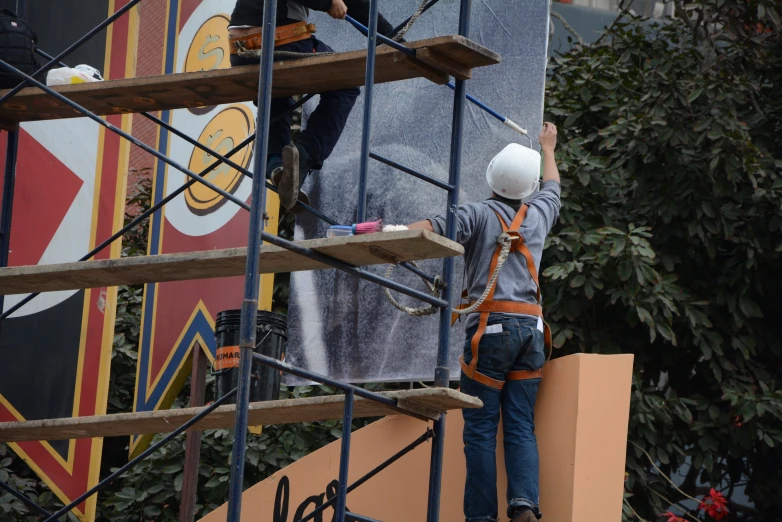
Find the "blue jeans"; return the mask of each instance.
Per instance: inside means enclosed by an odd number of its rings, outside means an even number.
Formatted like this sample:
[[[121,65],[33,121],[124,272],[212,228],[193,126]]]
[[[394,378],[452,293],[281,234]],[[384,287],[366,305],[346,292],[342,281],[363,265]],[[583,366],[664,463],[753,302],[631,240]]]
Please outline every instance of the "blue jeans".
[[[464,506],[465,519],[469,522],[492,522],[498,520],[496,455],[496,440],[499,421],[502,412],[507,483],[508,518],[512,518],[520,508],[529,507],[539,519],[539,466],[537,442],[534,432],[534,408],[540,379],[505,381],[502,391],[483,385],[461,374],[461,391],[482,400],[484,406],[479,409],[463,409],[464,427],[463,437],[467,467]],[[537,320],[533,318],[491,315],[488,325],[502,325],[502,332],[482,335],[479,346],[477,371],[495,379],[504,380],[508,371],[541,369],[545,361],[543,333],[537,329]],[[472,358],[470,343],[477,327],[468,328],[464,351],[464,361],[469,364]]]
[[[297,144],[305,148],[309,155],[314,170],[320,170],[336,145],[343,131],[350,113],[360,92],[359,88],[347,88],[339,90],[320,93],[320,101],[307,120],[305,129],[301,131]],[[277,122],[270,125],[268,143],[268,156],[280,156],[283,148],[291,142],[291,133],[292,115],[289,114]],[[334,51],[329,46],[313,37],[312,38],[276,47],[276,51],[289,51],[303,53]],[[271,121],[284,113],[295,103],[291,96],[271,99],[270,115]],[[257,64],[259,60],[252,60],[231,54],[231,66]],[[309,171],[303,171],[299,181],[301,185]]]

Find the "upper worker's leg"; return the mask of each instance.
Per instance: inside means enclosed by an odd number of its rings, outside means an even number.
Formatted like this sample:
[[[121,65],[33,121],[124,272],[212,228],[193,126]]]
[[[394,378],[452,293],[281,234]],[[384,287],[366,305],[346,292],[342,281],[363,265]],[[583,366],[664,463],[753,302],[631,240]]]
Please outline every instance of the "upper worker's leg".
[[[266,177],[269,177],[274,167],[281,165],[281,156],[283,147],[291,142],[291,131],[292,117],[290,113],[275,123],[274,120],[287,111],[294,103],[292,97],[283,97],[281,98],[272,98],[270,109],[270,123],[268,141],[268,148],[267,157],[269,161],[270,168],[267,168]],[[244,58],[237,55],[231,55],[231,65],[235,66],[250,65],[258,63],[258,61]],[[257,105],[257,99],[252,102]]]
[[[317,107],[307,120],[305,128],[298,139],[297,144],[305,149],[309,157],[309,163],[307,167],[315,170],[320,169],[335,147],[343,131],[350,113],[360,92],[359,88],[351,88],[320,93],[320,100]],[[301,52],[306,48],[311,52],[332,52],[331,48],[316,39],[311,39],[279,47],[280,50],[291,50]],[[303,176],[300,182],[302,182],[306,172],[302,172]]]
[[[464,502],[464,510],[466,521],[493,521],[498,520],[496,456],[496,441],[500,412],[501,391],[471,379],[463,373],[461,377],[461,392],[477,397],[483,402],[483,407],[478,409],[463,409],[464,431],[463,436],[467,468]],[[503,330],[499,333],[483,334],[479,345],[478,360],[478,372],[501,381],[513,361],[511,349],[511,333],[502,326]],[[471,343],[476,327],[472,327],[467,332],[464,353],[464,361],[468,364],[472,361]],[[503,325],[507,320],[489,318],[489,325]]]
[[[538,509],[539,499],[539,466],[538,449],[534,429],[534,410],[540,378],[518,380],[506,380],[502,393],[502,411],[506,470],[508,482],[507,496],[508,506],[508,517],[512,519],[528,507],[539,518],[540,514]],[[512,366],[512,371],[521,370],[532,371],[540,369],[545,361],[543,333],[537,329],[537,320],[532,318],[517,319],[517,326],[521,348]]]

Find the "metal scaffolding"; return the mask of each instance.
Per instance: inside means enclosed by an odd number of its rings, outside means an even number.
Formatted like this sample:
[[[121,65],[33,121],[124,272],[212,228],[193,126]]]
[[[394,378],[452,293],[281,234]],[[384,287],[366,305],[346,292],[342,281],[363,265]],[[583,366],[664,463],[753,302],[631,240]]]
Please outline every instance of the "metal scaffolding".
[[[49,62],[33,75],[27,75],[0,59],[0,69],[15,73],[22,82],[0,98],[0,106],[27,86],[34,86],[146,151],[191,178],[187,183],[144,212],[79,260],[87,261],[195,183],[201,183],[249,212],[250,216],[243,302],[241,310],[239,379],[237,388],[214,403],[53,515],[4,484],[0,485],[53,522],[213,411],[235,394],[236,406],[227,521],[240,521],[252,361],[301,377],[331,386],[345,393],[338,487],[337,496],[316,510],[321,511],[334,504],[337,520],[372,520],[355,514],[346,513],[346,497],[348,493],[422,443],[432,439],[427,521],[436,522],[439,516],[446,413],[440,412],[433,428],[359,480],[349,485],[348,469],[354,399],[359,397],[380,403],[414,417],[421,416],[399,407],[396,400],[253,352],[256,342],[256,315],[261,282],[259,270],[261,245],[268,242],[360,278],[418,299],[440,308],[439,338],[434,386],[448,388],[450,377],[448,361],[454,257],[444,257],[442,275],[445,286],[440,298],[412,289],[264,231],[265,189],[277,190],[264,177],[271,104],[277,0],[264,0],[263,34],[257,102],[256,132],[224,156],[208,148],[151,114],[143,113],[145,117],[217,159],[201,173],[193,172],[36,79],[52,67],[65,65],[63,61],[74,51],[137,5],[142,0],[130,0],[127,4],[54,58],[40,49],[36,51]],[[465,80],[457,79],[454,86],[449,178],[446,183],[372,152],[370,147],[375,60],[378,45],[385,44],[415,59],[415,51],[377,33],[378,0],[370,0],[370,20],[368,28],[348,17],[348,21],[368,36],[364,93],[365,98],[356,222],[365,221],[369,160],[374,159],[443,189],[447,194],[446,238],[455,240],[462,148],[462,133],[466,92]],[[0,235],[0,266],[7,267],[18,139],[18,129],[8,132]],[[204,176],[223,162],[252,179],[251,205],[209,182]],[[254,141],[254,164],[251,172],[229,158]],[[460,0],[459,36],[469,36],[471,0]],[[33,293],[0,315],[0,322],[36,297]],[[300,208],[331,224],[337,222],[316,209],[298,202]],[[409,269],[431,281],[431,277],[411,265],[402,263]],[[309,99],[309,94],[289,110],[294,110]],[[298,522],[304,522],[316,515],[314,511]],[[431,0],[423,12],[439,1]]]

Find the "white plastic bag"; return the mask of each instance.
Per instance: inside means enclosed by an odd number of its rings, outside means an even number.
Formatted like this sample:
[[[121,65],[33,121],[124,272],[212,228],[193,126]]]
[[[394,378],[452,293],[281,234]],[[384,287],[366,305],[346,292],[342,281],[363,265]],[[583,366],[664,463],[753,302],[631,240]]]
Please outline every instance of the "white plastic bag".
[[[83,64],[72,68],[67,67],[49,70],[46,82],[48,86],[65,85],[78,84],[99,81],[103,81],[103,79],[98,71],[92,67]]]

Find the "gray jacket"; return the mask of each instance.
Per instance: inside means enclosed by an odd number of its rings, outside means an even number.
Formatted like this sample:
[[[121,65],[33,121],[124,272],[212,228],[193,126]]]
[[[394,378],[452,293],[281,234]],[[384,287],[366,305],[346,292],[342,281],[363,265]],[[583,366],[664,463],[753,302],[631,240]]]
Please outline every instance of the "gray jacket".
[[[467,285],[470,302],[477,300],[484,291],[489,275],[489,267],[502,229],[495,213],[497,210],[509,227],[517,211],[504,203],[494,199],[484,201],[461,205],[458,210],[456,224],[457,232],[456,241],[464,246]],[[536,269],[540,275],[540,265],[545,239],[559,217],[561,185],[555,181],[545,181],[538,192],[526,203],[529,207],[520,230],[532,255]],[[498,280],[493,299],[532,303],[536,303],[536,286],[527,268],[525,258],[520,253],[512,253],[502,268]],[[444,236],[446,219],[444,215],[429,219],[435,232]],[[467,327],[477,324],[480,316],[476,313],[468,316]]]

